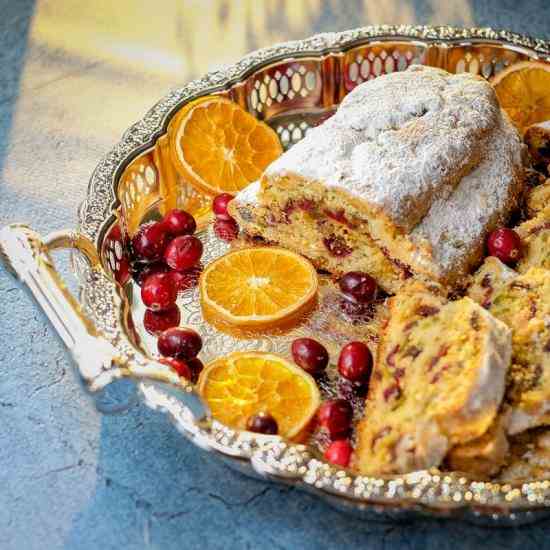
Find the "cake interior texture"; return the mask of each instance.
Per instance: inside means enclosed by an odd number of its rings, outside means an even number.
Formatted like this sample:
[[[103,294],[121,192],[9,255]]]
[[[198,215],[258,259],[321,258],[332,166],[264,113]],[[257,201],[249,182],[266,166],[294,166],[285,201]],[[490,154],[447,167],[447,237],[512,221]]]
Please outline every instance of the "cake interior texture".
[[[517,204],[523,181],[522,145],[517,132],[499,107],[492,87],[482,79],[468,74],[453,75],[438,69],[416,66],[406,71],[383,76],[358,86],[343,101],[334,115],[307,135],[268,167],[260,182],[240,193],[230,208],[246,233],[295,249],[309,257],[317,266],[337,274],[352,270],[366,271],[375,277],[382,288],[393,294],[410,276],[454,285],[482,258],[483,240],[489,231],[506,220]]]

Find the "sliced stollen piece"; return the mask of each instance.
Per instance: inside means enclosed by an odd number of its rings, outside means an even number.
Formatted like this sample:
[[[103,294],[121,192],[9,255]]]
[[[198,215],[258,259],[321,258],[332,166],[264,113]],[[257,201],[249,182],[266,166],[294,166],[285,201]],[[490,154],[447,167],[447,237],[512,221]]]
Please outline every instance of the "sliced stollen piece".
[[[505,379],[511,356],[511,337],[509,328],[467,297],[451,303],[424,285],[411,283],[389,300],[389,320],[382,334],[363,418],[358,427],[358,441],[354,462],[357,469],[364,474],[385,474],[402,473],[439,466],[451,447],[479,438],[486,432],[495,418],[504,393]]]
[[[534,217],[541,213],[542,211],[550,209],[550,179],[547,179],[541,184],[530,189],[526,195],[525,202],[527,213],[530,217]]]
[[[550,424],[550,271],[539,268],[531,268],[527,272],[509,280],[496,291],[487,306],[490,313],[510,327],[512,331],[512,364],[509,370],[507,380],[506,402],[512,410],[508,426],[508,433],[515,434],[533,427]]]
[[[406,71],[383,76],[358,86],[342,102],[337,112],[269,166],[261,178],[261,189],[239,195],[230,208],[244,229],[306,254],[318,265],[337,273],[358,269],[372,274],[386,290],[395,291],[410,273],[449,284],[456,282],[481,258],[483,240],[487,233],[505,220],[516,205],[523,183],[522,145],[516,130],[499,107],[492,87],[485,80],[469,74],[454,75],[435,68],[415,66]],[[238,208],[255,195],[253,208]]]
[[[535,217],[526,221],[515,228],[522,241],[522,250],[523,254],[516,267],[520,273],[524,273],[532,267],[538,267],[550,269],[550,203],[547,208],[542,209]]]

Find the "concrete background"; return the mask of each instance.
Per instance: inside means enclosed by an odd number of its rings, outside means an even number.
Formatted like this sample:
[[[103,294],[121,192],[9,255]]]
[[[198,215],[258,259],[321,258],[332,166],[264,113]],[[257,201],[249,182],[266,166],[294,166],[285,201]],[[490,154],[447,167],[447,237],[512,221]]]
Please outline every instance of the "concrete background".
[[[548,548],[549,522],[514,530],[490,530],[441,521],[424,521],[401,525],[360,522],[342,515],[307,494],[246,479],[184,441],[163,417],[138,406],[119,416],[100,416],[82,393],[72,374],[72,365],[42,314],[0,267],[0,546],[1,550],[127,548],[334,548],[358,546],[372,548]],[[550,8],[548,0],[514,1],[315,1],[145,1],[0,0],[0,224],[25,220],[42,232],[75,225],[75,209],[84,196],[88,177],[101,155],[113,145],[122,132],[166,91],[219,64],[233,61],[249,50],[281,40],[372,23],[427,23],[505,27],[550,39]]]

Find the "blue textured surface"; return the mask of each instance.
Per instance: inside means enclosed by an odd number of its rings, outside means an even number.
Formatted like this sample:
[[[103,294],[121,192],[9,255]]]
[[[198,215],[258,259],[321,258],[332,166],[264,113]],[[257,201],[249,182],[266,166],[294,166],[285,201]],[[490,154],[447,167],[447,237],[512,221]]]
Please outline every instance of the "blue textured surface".
[[[67,356],[41,313],[9,276],[0,267],[0,542],[1,549],[184,548],[335,548],[346,547],[451,549],[475,547],[494,548],[548,548],[549,522],[521,529],[491,530],[441,521],[419,521],[404,525],[369,523],[346,517],[308,495],[242,477],[182,439],[163,417],[137,406],[120,416],[100,416],[79,388]],[[62,52],[48,50],[32,33],[33,2],[0,0],[0,223],[26,220],[42,231],[74,225],[76,206],[84,195],[86,178],[111,139],[166,91],[165,80],[143,87],[143,108],[136,110],[103,140],[102,128],[117,105],[106,98],[105,112],[94,113],[97,127],[73,135],[81,119],[56,106],[63,102],[86,102],[86,81],[103,62],[78,59],[67,63]],[[320,2],[319,14],[301,34],[350,27],[371,22],[398,21],[491,25],[550,38],[549,0],[529,1],[434,2],[350,2],[338,9]],[[136,81],[106,70],[106,93],[121,94]],[[62,15],[64,1],[42,4],[40,17]],[[367,20],[356,16],[359,4],[370,4]],[[40,73],[21,75],[35,67],[42,68]],[[220,11],[225,2],[214,2]]]

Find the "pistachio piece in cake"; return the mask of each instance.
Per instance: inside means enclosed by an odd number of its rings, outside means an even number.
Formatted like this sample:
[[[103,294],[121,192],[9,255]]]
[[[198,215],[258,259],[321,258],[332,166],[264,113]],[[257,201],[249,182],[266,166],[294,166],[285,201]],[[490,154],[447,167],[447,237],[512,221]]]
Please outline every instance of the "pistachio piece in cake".
[[[509,328],[467,297],[450,303],[441,295],[418,283],[408,285],[389,301],[389,319],[382,333],[364,415],[358,426],[358,442],[354,460],[355,467],[364,474],[386,474],[401,473],[439,466],[451,447],[479,438],[488,430],[495,418],[504,393],[506,374],[511,356],[511,337]]]

